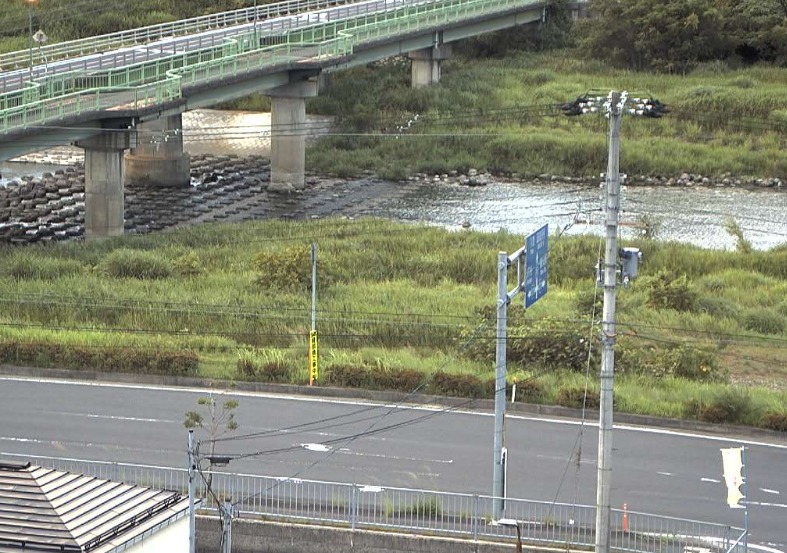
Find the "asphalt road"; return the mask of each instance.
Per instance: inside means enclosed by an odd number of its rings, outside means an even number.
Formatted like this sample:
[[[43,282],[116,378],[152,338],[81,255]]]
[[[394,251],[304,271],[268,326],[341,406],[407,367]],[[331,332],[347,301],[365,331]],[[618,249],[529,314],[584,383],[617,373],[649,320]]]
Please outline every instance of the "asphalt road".
[[[223,442],[217,453],[235,455],[285,449],[282,453],[254,456],[231,463],[232,471],[376,485],[486,494],[491,490],[493,417],[491,413],[446,411],[440,407],[411,408],[326,399],[235,392],[224,397],[238,399],[236,435],[264,433],[249,439]],[[206,395],[204,390],[9,378],[0,378],[0,452],[175,466],[185,465],[187,434],[182,424],[185,411],[195,408],[197,397]],[[616,427],[614,438],[612,503],[618,507],[626,502],[630,510],[743,526],[743,510],[732,510],[725,505],[726,489],[723,483],[720,448],[747,445],[751,543],[769,546],[771,552],[787,550],[787,446],[744,440],[734,440],[633,427]],[[510,497],[595,504],[597,431],[593,420],[582,426],[579,421],[552,420],[510,415],[506,424],[509,455],[508,492]],[[322,448],[305,445],[330,443],[329,453]]]

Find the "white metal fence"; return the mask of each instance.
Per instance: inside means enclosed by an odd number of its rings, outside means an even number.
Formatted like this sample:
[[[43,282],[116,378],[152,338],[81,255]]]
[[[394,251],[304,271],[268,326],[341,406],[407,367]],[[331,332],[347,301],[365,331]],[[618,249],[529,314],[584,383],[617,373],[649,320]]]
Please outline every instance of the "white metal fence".
[[[236,516],[263,515],[269,520],[295,521],[336,525],[357,529],[391,530],[478,540],[516,540],[518,524],[522,542],[529,544],[592,547],[594,543],[595,507],[510,498],[505,501],[505,525],[491,519],[493,497],[489,496],[412,489],[218,472],[203,473],[197,484],[198,495],[207,509],[214,509],[217,501],[232,500]],[[723,553],[743,553],[743,529],[726,525],[612,509],[612,550],[622,552],[683,553],[690,547]],[[0,461],[30,462],[40,466],[139,485],[188,492],[188,474],[187,469],[48,457],[22,456],[0,453]]]

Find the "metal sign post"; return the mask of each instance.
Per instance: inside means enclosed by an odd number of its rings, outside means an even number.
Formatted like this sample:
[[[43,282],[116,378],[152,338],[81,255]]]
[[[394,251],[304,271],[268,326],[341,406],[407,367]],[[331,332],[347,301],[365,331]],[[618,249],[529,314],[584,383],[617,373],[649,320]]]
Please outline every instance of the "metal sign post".
[[[504,430],[506,395],[506,373],[507,307],[511,300],[520,292],[524,292],[525,298],[524,303],[527,308],[547,293],[547,262],[548,226],[546,225],[525,239],[527,244],[509,256],[506,252],[499,252],[498,259],[497,333],[496,350],[495,403],[495,414],[492,494],[493,498],[492,515],[494,520],[502,519],[505,509],[507,451],[505,447]],[[512,291],[508,293],[508,267],[514,264],[517,268],[517,285]]]

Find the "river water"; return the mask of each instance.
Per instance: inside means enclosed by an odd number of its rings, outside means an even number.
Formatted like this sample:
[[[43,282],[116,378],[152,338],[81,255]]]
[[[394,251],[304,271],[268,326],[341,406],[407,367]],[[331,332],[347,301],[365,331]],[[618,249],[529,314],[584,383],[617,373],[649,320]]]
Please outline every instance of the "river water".
[[[483,231],[507,230],[516,233],[527,234],[549,223],[551,232],[559,228],[570,234],[604,234],[601,188],[553,182],[548,184],[505,182],[493,182],[485,186],[472,187],[426,179],[415,186],[410,186],[405,194],[398,193],[375,202],[375,215],[399,220],[424,222],[452,228],[468,227]],[[756,249],[768,249],[787,243],[787,191],[764,189],[752,190],[728,187],[624,187],[620,232],[623,237],[633,237],[642,232],[640,223],[643,216],[659,222],[658,239],[686,242],[712,249],[734,249],[736,240],[724,230],[725,221],[731,217],[736,221]],[[223,153],[270,155],[270,114],[195,110],[184,115],[184,147],[190,154]],[[38,176],[79,160],[82,152],[73,148],[65,147],[25,158],[38,163],[0,163],[0,184],[28,175]],[[330,124],[326,118],[312,117],[313,135],[326,133]]]
[[[552,233],[557,227],[569,234],[601,234],[605,232],[600,188],[579,187],[570,184],[494,183],[479,188],[439,183],[423,183],[416,191],[381,208],[381,215],[396,219],[430,222],[451,228],[470,225],[473,229],[487,231],[507,230],[516,233],[528,234],[548,223]],[[694,187],[630,187],[623,189],[620,230],[622,237],[631,238],[643,232],[641,223],[643,216],[659,222],[658,239],[686,242],[712,249],[734,249],[736,240],[724,230],[725,221],[732,216],[756,249],[768,249],[787,242],[787,193],[774,190]]]

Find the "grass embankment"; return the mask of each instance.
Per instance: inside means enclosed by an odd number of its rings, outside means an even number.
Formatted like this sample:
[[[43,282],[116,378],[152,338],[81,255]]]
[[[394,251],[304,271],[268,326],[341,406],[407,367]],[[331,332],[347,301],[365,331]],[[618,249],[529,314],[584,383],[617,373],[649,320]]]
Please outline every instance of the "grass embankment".
[[[371,68],[355,69],[334,74],[332,88],[309,102],[310,111],[338,116],[341,135],[323,139],[307,152],[307,162],[314,172],[352,175],[367,169],[394,180],[415,172],[440,173],[471,168],[528,175],[544,173],[573,176],[596,176],[606,165],[606,120],[601,116],[567,117],[544,108],[567,102],[594,88],[604,94],[610,89],[627,90],[633,95],[651,95],[668,104],[672,113],[661,119],[626,117],[622,130],[621,170],[631,175],[679,175],[684,172],[713,176],[729,173],[740,176],[787,177],[787,161],[782,153],[787,145],[787,96],[783,95],[787,69],[765,66],[730,71],[722,62],[709,64],[688,75],[668,75],[616,70],[601,62],[582,58],[574,51],[523,53],[503,59],[454,59],[445,63],[441,84],[416,90],[410,88],[409,62],[402,59]],[[415,118],[419,119],[397,135],[397,129]]]
[[[316,241],[319,247],[318,328],[320,335],[320,378],[316,384],[430,392],[469,397],[492,397],[495,341],[496,256],[499,250],[513,251],[521,245],[521,236],[448,231],[373,220],[358,221],[272,222],[198,226],[156,235],[136,236],[96,243],[62,243],[0,250],[0,297],[3,301],[0,331],[0,358],[7,363],[201,375],[210,378],[306,383],[310,304],[309,242]],[[787,249],[746,254],[702,250],[688,246],[644,241],[638,244],[648,261],[638,281],[619,294],[617,406],[622,411],[787,428]],[[591,272],[599,251],[599,238],[551,237],[549,294],[526,313],[514,304],[509,311],[509,384],[517,383],[519,400],[579,406],[587,384],[593,394],[598,367],[597,324],[600,301]]]

